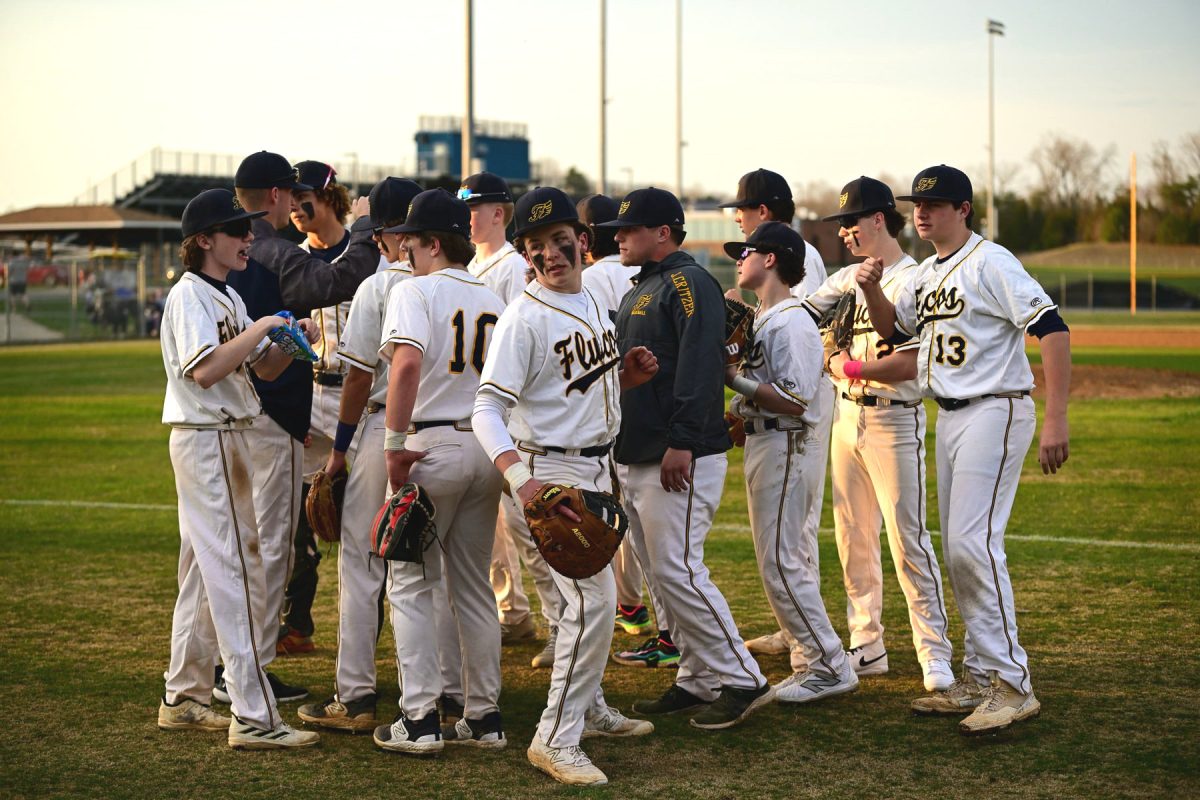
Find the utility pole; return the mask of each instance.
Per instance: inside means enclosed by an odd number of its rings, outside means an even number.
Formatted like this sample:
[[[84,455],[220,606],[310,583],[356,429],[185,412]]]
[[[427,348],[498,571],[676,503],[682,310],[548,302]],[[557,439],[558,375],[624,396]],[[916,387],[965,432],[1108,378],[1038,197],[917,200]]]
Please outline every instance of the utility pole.
[[[994,97],[994,49],[993,45],[995,36],[1005,36],[1005,27],[1003,23],[989,19],[987,23],[988,41],[988,115],[989,133],[988,204],[987,213],[989,238],[994,242],[998,241],[999,229],[996,205],[995,152]]]
[[[465,44],[466,48],[465,59],[465,109],[462,121],[461,136],[461,179],[465,180],[469,175],[473,174],[473,137],[474,121],[473,98],[473,0],[465,0]]]
[[[682,76],[682,0],[676,0],[676,12],[675,16],[676,28],[676,159],[676,181],[677,195],[681,203],[684,203],[683,174],[683,150],[684,144],[682,127],[683,123]]]

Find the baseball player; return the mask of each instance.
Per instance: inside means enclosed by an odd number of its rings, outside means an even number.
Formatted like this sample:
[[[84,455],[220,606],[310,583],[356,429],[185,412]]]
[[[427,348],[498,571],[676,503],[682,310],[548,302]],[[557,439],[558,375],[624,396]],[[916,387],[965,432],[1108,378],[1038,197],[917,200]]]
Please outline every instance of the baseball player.
[[[325,468],[330,476],[347,467],[348,452],[357,445],[354,467],[348,475],[343,505],[341,545],[338,560],[338,645],[333,696],[320,703],[301,706],[297,711],[302,720],[331,728],[357,731],[374,730],[377,699],[375,653],[382,618],[381,607],[387,571],[370,553],[371,527],[375,512],[387,494],[387,474],[383,455],[384,413],[388,383],[388,364],[378,356],[387,301],[393,287],[413,274],[409,264],[402,259],[402,234],[384,233],[383,229],[404,223],[410,202],[423,190],[412,181],[389,177],[378,183],[369,194],[370,214],[379,248],[389,267],[365,280],[357,290],[343,329],[339,331],[337,357],[347,368],[341,394],[339,417]]]
[[[739,366],[726,367],[726,382],[735,392],[730,411],[743,419],[746,436],[744,469],[750,522],[757,560],[770,606],[781,626],[798,642],[806,663],[774,688],[778,701],[797,703],[812,702],[856,690],[859,681],[831,624],[820,593],[817,540],[803,524],[811,504],[808,484],[802,477],[805,429],[819,421],[811,405],[822,377],[822,346],[816,323],[790,291],[802,279],[805,244],[799,233],[783,222],[763,222],[745,242],[726,243],[725,251],[737,261],[737,286],[758,296],[751,347]]]
[[[679,248],[685,235],[683,209],[673,194],[653,187],[630,192],[622,202],[616,219],[599,227],[615,227],[623,265],[641,265],[636,290],[626,295],[617,313],[616,325],[622,354],[644,344],[658,356],[659,370],[649,382],[622,395],[623,422],[616,446],[616,459],[629,466],[625,500],[635,508],[645,535],[633,536],[639,559],[651,575],[651,584],[669,614],[680,655],[678,680],[661,698],[635,702],[634,711],[645,714],[668,713],[706,705],[690,721],[695,726],[712,730],[733,726],[773,698],[772,689],[743,643],[723,596],[713,583],[702,560],[703,545],[723,489],[730,438],[724,424],[724,301],[716,279]]]
[[[831,456],[835,531],[846,591],[851,663],[860,676],[887,673],[888,661],[881,622],[883,585],[879,532],[881,521],[885,524],[896,574],[907,602],[914,643],[927,691],[946,690],[954,682],[939,564],[925,524],[925,412],[916,378],[917,340],[897,345],[882,341],[871,326],[864,303],[857,302],[853,342],[848,351],[829,355],[829,366],[838,388]],[[843,186],[838,213],[825,219],[841,221],[840,232],[850,253],[883,265],[882,291],[893,302],[916,272],[916,262],[903,252],[896,238],[906,221],[897,211],[890,187],[865,175]],[[803,302],[816,320],[834,307],[846,292],[857,292],[856,264],[839,270]],[[862,374],[854,381],[846,377],[842,366],[848,359],[863,362]]]
[[[224,282],[230,272],[246,269],[252,238],[250,219],[263,215],[242,210],[229,190],[211,189],[195,197],[183,211],[181,256],[188,270],[170,292],[165,305],[161,341],[167,386],[162,422],[171,426],[170,453],[176,480],[181,541],[178,575],[179,589],[172,625],[171,656],[157,722],[161,729],[224,730],[233,748],[266,749],[306,747],[318,743],[318,734],[293,730],[278,716],[276,698],[259,657],[259,639],[273,633],[274,619],[260,616],[250,600],[254,590],[261,595],[264,576],[250,482],[253,469],[246,433],[261,410],[248,374],[251,368],[268,381],[281,373],[290,359],[263,337],[287,321],[273,314],[251,322],[240,296]],[[212,712],[207,703],[214,687],[213,660],[218,648],[225,660],[225,678],[234,719]],[[315,336],[311,321],[304,320],[305,329]]]
[[[1036,408],[1029,395],[1034,382],[1024,348],[1026,332],[1040,340],[1047,385],[1046,408],[1038,459],[1047,474],[1058,471],[1068,457],[1067,399],[1070,373],[1070,332],[1043,289],[1008,251],[972,232],[972,186],[965,173],[941,164],[916,175],[911,195],[899,198],[914,202],[913,220],[919,236],[935,245],[936,254],[925,260],[892,304],[882,286],[884,265],[872,258],[859,266],[856,279],[864,294],[874,328],[887,342],[897,335],[919,337],[917,380],[923,392],[939,404],[936,440],[939,506],[945,563],[966,630],[963,680],[912,703],[917,713],[962,713],[975,709],[959,726],[964,734],[987,733],[1037,715],[1041,707],[1033,692],[1026,653],[1019,643],[1013,595],[1003,540],[1025,455],[1036,428]],[[839,366],[850,379],[862,379],[863,361],[849,360]]]
[[[745,174],[739,180],[737,194],[734,200],[720,207],[735,209],[735,220],[744,235],[749,237],[760,223],[775,220],[791,225],[795,215],[795,207],[790,186],[784,177],[772,171],[761,168]],[[812,403],[817,422],[807,428],[800,474],[807,485],[810,506],[804,522],[807,536],[815,538],[820,526],[834,402],[833,385],[822,375]],[[801,670],[806,663],[802,650],[786,631],[782,631],[748,640],[747,646],[753,654],[778,654],[792,650],[791,661],[794,669]],[[825,265],[818,251],[812,244],[805,242],[804,276],[801,282],[792,288],[792,295],[802,300],[818,288],[826,277]],[[739,289],[731,289],[728,295],[741,300]]]
[[[541,186],[523,195],[516,208],[516,235],[537,277],[502,314],[484,367],[472,418],[478,440],[510,487],[504,507],[508,526],[517,539],[531,539],[522,508],[548,481],[602,491],[612,491],[608,457],[620,420],[620,389],[648,380],[657,366],[646,348],[632,348],[623,360],[618,353],[612,320],[582,283],[582,254],[587,248],[587,232],[565,192]],[[586,736],[637,736],[650,733],[654,726],[645,720],[630,720],[606,704],[600,686],[613,634],[611,619],[616,589],[610,567],[587,579],[571,579],[549,569],[563,600],[548,700],[526,755],[534,766],[563,783],[593,785],[608,783],[578,744]]]
[[[489,749],[503,748],[506,743],[497,703],[500,690],[500,630],[488,576],[501,481],[472,434],[469,420],[487,349],[487,339],[504,306],[494,293],[465,269],[473,253],[468,237],[470,214],[465,203],[439,188],[416,195],[404,223],[383,231],[405,235],[404,245],[414,277],[398,285],[389,300],[380,355],[390,365],[386,405],[385,457],[389,483],[393,491],[411,480],[423,486],[435,504],[438,542],[425,551],[425,564],[390,561],[388,590],[402,686],[401,712],[393,724],[377,727],[373,739],[382,749],[411,754],[439,753],[444,744],[436,703],[443,690],[438,660],[434,585],[445,577],[449,599],[458,627],[464,677],[464,717],[445,737],[454,742]]]

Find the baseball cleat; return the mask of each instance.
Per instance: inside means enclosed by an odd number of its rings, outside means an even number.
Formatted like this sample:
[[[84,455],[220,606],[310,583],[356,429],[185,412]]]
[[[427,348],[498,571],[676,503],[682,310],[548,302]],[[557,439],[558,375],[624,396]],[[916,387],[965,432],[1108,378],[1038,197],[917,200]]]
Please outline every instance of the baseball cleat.
[[[795,704],[812,702],[855,691],[859,685],[859,678],[847,663],[843,668],[841,674],[836,676],[809,671],[793,675],[775,686],[776,697],[779,702]]]
[[[208,706],[185,697],[172,706],[163,697],[158,713],[158,727],[162,730],[194,730],[211,731],[228,730],[231,722],[230,718],[214,711]]]
[[[362,698],[344,703],[333,696],[320,703],[301,705],[297,712],[300,719],[306,722],[329,728],[354,732],[372,731],[377,724],[376,717],[377,694],[370,694]]]
[[[639,648],[614,653],[612,657],[615,662],[622,665],[652,668],[661,667],[677,667],[680,657],[678,649],[670,640],[660,635],[649,637]]]
[[[940,692],[948,690],[954,683],[955,679],[950,662],[944,659],[931,659],[930,661],[922,664],[925,690],[931,692]]]
[[[541,740],[540,735],[536,734],[527,751],[527,757],[531,764],[561,783],[576,785],[603,785],[608,783],[606,775],[594,765],[584,751],[578,746],[555,748],[548,746]]]
[[[501,624],[501,641],[502,645],[507,645],[536,638],[537,633],[537,629],[531,617],[527,616],[520,622],[513,624]]]
[[[962,681],[955,681],[948,689],[914,699],[910,705],[912,713],[922,715],[956,715],[969,714],[983,702],[983,690],[969,675]]]
[[[756,710],[775,700],[775,693],[769,683],[755,689],[745,689],[727,686],[723,687],[717,699],[690,719],[690,724],[695,727],[707,730],[717,730],[731,727],[741,722]]]
[[[306,688],[296,685],[291,685],[287,684],[270,671],[264,671],[277,702],[281,703],[298,701],[307,697],[309,693]]]
[[[295,730],[282,721],[272,729],[260,729],[243,722],[234,715],[228,733],[228,745],[234,749],[263,750],[301,748],[313,746],[319,742],[320,738],[316,732]]]
[[[493,711],[478,719],[460,719],[453,725],[442,728],[442,738],[447,744],[469,746],[484,749],[504,749],[508,743],[502,729],[501,718],[499,711]]]
[[[542,651],[535,655],[531,661],[531,666],[535,668],[553,668],[555,657],[555,650],[557,635],[557,627],[551,627],[547,641]]]
[[[654,725],[646,720],[636,720],[625,717],[615,707],[607,706],[602,709],[589,709],[585,714],[585,723],[581,738],[606,737],[633,737],[646,735],[654,731]]]
[[[464,708],[462,703],[454,698],[443,693],[437,700],[437,704],[440,714],[442,724],[450,724],[464,717]]]
[[[707,705],[711,702],[699,698],[676,684],[672,684],[659,698],[633,701],[632,710],[636,713],[647,715],[674,713]]]
[[[781,630],[768,635],[760,636],[745,642],[747,648],[753,655],[778,655],[790,652],[791,646],[788,635]]]
[[[855,673],[860,677],[872,676],[885,674],[889,671],[886,650],[881,640],[870,644],[852,648],[846,654]]]
[[[614,622],[615,627],[630,635],[644,635],[654,630],[647,607],[642,604],[631,606],[624,606],[618,603]]]
[[[377,727],[373,735],[375,744],[385,750],[416,755],[437,755],[443,750],[444,744],[436,710],[426,715],[422,720],[412,721],[401,712],[392,724]]]
[[[314,653],[315,647],[312,637],[303,635],[293,628],[288,628],[287,632],[276,642],[276,656],[284,657]]]
[[[1040,712],[1040,703],[1031,691],[1027,695],[1001,679],[993,671],[990,686],[981,690],[982,701],[968,717],[959,723],[959,732],[965,735],[978,735],[1000,731],[1014,723],[1037,716]]]

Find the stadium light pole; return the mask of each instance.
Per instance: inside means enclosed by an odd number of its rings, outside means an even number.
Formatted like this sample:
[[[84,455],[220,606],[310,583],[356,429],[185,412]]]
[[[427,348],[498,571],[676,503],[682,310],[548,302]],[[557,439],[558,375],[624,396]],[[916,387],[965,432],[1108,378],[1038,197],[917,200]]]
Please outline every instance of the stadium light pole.
[[[474,121],[473,98],[473,0],[465,0],[465,45],[466,49],[465,60],[465,107],[461,130],[461,179],[465,179],[473,173],[473,133]]]
[[[682,205],[684,202],[683,177],[683,149],[684,145],[683,134],[682,65],[682,0],[676,0],[675,16],[676,30],[676,162],[676,179],[677,195]]]
[[[607,194],[607,184],[606,171],[607,167],[606,150],[606,137],[607,133],[606,110],[607,101],[606,88],[606,0],[600,0],[599,39],[599,164],[597,190],[599,194]]]
[[[987,22],[988,44],[988,108],[989,129],[988,206],[987,212],[989,237],[994,243],[998,238],[999,228],[996,208],[995,155],[994,104],[994,42],[995,36],[1005,36],[1005,27],[1003,23],[988,18]]]

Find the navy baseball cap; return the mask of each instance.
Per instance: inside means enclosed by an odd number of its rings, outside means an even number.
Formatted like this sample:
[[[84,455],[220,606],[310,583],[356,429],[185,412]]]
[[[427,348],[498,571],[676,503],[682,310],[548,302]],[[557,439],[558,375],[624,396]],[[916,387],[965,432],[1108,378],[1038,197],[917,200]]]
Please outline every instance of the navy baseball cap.
[[[514,202],[509,185],[505,180],[499,176],[485,171],[467,177],[462,183],[457,193],[457,197],[470,205],[481,203],[501,203]]]
[[[330,185],[336,183],[336,170],[330,165],[322,162],[311,160],[305,160],[294,165],[298,175],[298,179],[301,184],[312,187],[312,190],[319,191],[326,189]]]
[[[227,223],[266,216],[267,211],[253,212],[244,211],[233,192],[222,188],[216,188],[202,192],[190,201],[185,208],[181,222],[182,236],[186,238]]]
[[[745,250],[773,253],[793,253],[802,263],[805,257],[806,245],[800,234],[788,224],[777,221],[768,221],[761,224],[755,229],[745,242],[726,242],[722,248],[731,259],[739,260]]]
[[[957,205],[973,201],[973,192],[970,180],[965,173],[955,168],[943,164],[924,169],[913,179],[912,194],[896,198],[903,201],[947,201]]]
[[[580,220],[575,206],[562,190],[552,187],[542,187],[538,186],[527,192],[517,201],[514,213],[514,238],[521,237],[536,229],[554,224],[563,223],[571,225],[577,232],[585,232],[589,229]]]
[[[845,184],[839,197],[839,208],[836,214],[823,217],[823,221],[832,221],[852,217],[856,218],[889,208],[895,208],[895,201],[891,189],[881,181],[864,176]]]
[[[587,225],[593,226],[614,220],[618,217],[618,202],[612,198],[601,194],[592,194],[583,198],[576,206],[580,221]]]
[[[470,233],[470,211],[465,202],[457,198],[444,189],[437,188],[424,191],[414,197],[409,206],[404,223],[383,230],[387,233],[416,233],[428,231],[453,233],[469,239]]]
[[[737,195],[734,201],[718,205],[722,208],[736,208],[753,207],[781,200],[793,200],[792,190],[782,175],[766,169],[760,168],[742,176],[739,181]]]
[[[422,187],[413,181],[394,177],[386,177],[372,188],[369,194],[370,217],[373,227],[379,228],[390,222],[405,221],[411,201],[423,191]]]
[[[685,223],[683,209],[679,200],[671,192],[653,187],[648,188],[635,190],[626,195],[619,205],[616,218],[607,222],[596,224],[601,228],[613,228],[643,226],[650,227],[668,226],[681,229]]]
[[[235,186],[239,188],[272,188],[276,187],[302,191],[312,190],[312,186],[300,182],[298,172],[283,156],[265,151],[260,151],[244,158],[235,174]]]

